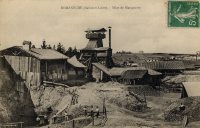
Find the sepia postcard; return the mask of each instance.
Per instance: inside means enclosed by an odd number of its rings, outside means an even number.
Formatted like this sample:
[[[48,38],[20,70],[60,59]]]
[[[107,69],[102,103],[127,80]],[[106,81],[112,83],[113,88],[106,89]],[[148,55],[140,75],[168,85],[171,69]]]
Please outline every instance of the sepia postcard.
[[[200,128],[200,17],[200,0],[53,0],[0,0],[0,128],[95,128]]]

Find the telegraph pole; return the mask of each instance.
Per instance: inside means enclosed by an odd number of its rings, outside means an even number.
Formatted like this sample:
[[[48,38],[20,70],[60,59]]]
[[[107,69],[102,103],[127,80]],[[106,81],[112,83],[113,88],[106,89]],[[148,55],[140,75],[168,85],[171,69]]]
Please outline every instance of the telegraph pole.
[[[196,62],[198,59],[199,54],[200,56],[200,51],[197,51],[196,54]]]

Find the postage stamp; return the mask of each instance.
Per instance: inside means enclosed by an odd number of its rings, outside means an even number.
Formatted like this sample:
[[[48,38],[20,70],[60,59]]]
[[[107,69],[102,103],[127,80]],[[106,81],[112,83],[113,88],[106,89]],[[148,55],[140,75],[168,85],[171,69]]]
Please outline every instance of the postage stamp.
[[[197,1],[168,1],[168,27],[199,27],[199,2]]]

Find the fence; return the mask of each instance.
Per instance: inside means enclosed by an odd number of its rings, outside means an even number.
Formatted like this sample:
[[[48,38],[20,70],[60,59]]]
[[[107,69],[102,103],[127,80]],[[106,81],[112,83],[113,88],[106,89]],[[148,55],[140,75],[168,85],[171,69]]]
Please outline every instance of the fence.
[[[24,125],[24,122],[13,122],[15,123],[10,123],[0,124],[0,128],[23,128],[24,127],[23,123]]]
[[[62,127],[69,128],[78,128],[89,125],[91,122],[93,126],[94,125],[95,119],[101,119],[98,117],[103,117],[102,118],[103,121],[104,119],[104,123],[103,123],[104,125],[107,120],[107,111],[105,103],[105,97],[103,100],[103,112],[99,112],[98,110],[99,113],[96,112],[96,116],[94,111],[88,112],[90,111],[84,111],[84,117],[83,115],[80,117],[75,119],[72,115],[58,116],[52,117],[50,121],[50,124],[55,125],[53,126],[58,127],[59,124],[56,123],[61,123]],[[102,115],[100,116],[100,113],[102,113]],[[90,115],[87,114],[89,113]],[[60,122],[64,122],[62,123]],[[98,118],[95,118],[96,117]]]
[[[61,124],[63,126],[66,128],[79,128],[85,126],[86,126],[92,122],[92,118],[88,117],[89,118],[84,118],[71,120]]]

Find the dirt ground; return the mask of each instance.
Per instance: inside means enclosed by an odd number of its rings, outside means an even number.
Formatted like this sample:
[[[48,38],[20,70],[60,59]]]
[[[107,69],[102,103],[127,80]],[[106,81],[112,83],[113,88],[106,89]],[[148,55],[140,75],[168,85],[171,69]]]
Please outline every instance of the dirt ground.
[[[180,99],[182,93],[176,93],[165,91],[160,91],[154,90],[151,86],[145,85],[134,85],[136,86],[120,84],[116,82],[98,83],[93,82],[89,82],[84,85],[67,88],[59,87],[50,87],[33,89],[31,92],[33,102],[36,107],[35,110],[38,111],[45,110],[49,107],[51,107],[55,113],[65,109],[67,106],[67,113],[73,115],[74,119],[84,118],[83,106],[88,106],[89,110],[91,105],[95,109],[97,105],[102,113],[103,103],[104,98],[106,102],[106,108],[108,112],[108,117],[106,121],[103,118],[95,119],[95,124],[93,127],[92,123],[85,125],[78,126],[81,128],[85,127],[86,128],[100,127],[107,128],[114,128],[116,127],[123,128],[121,127],[130,128],[177,128],[182,127],[183,122],[179,121],[169,122],[164,119],[164,112],[171,104]],[[179,83],[183,82],[188,81],[200,80],[198,75],[177,75],[179,76],[168,77],[164,79],[167,83]],[[126,107],[132,105],[132,106],[136,105],[141,102],[134,96],[129,94],[132,92],[142,101],[146,100],[148,106],[142,111],[132,111]],[[52,124],[48,126],[42,126],[45,127],[55,128],[60,127],[67,127],[71,128],[71,124],[65,121],[66,125],[64,125],[60,123],[56,124]],[[187,127],[198,128],[200,125],[200,121],[189,121]],[[75,104],[71,104],[74,89],[77,96],[78,95],[77,101]]]
[[[103,99],[106,98],[106,105],[108,117],[107,121],[105,121],[101,118],[97,119],[95,117],[95,125],[93,126],[91,122],[88,126],[80,126],[86,128],[100,127],[107,128],[123,128],[121,127],[130,128],[178,128],[182,126],[182,122],[180,121],[172,122],[168,122],[164,120],[164,110],[173,102],[180,98],[180,93],[174,93],[154,92],[160,95],[154,95],[146,93],[146,99],[148,108],[141,112],[137,112],[131,111],[125,108],[123,104],[130,102],[134,102],[137,100],[129,95],[127,99],[128,90],[130,90],[130,86],[124,85],[117,83],[107,82],[109,83],[93,83],[91,82],[79,87],[73,87],[77,88],[77,92],[79,96],[78,103],[70,107],[70,112],[72,113],[77,110],[78,107],[86,105],[89,106],[93,105],[94,106],[99,106],[101,113],[102,109]],[[70,102],[70,94],[64,94],[61,96],[67,98],[58,98],[54,97],[54,101],[59,100],[61,101],[53,104],[56,109],[62,108],[65,104]],[[42,107],[52,105],[48,102],[48,96],[42,96],[40,102],[44,103]],[[200,125],[200,121],[198,122],[189,122],[187,127],[198,128]],[[60,93],[61,91],[56,92],[53,92],[50,97],[55,96],[60,97]],[[54,125],[44,126],[45,127],[64,127],[59,124]],[[143,88],[143,91],[147,90],[148,92],[149,88]],[[117,104],[121,101],[121,105]],[[59,96],[57,93],[59,92]],[[141,98],[144,96],[140,96]],[[52,91],[56,89],[51,90]],[[61,90],[63,89],[58,89]],[[65,91],[66,93],[66,88]]]
[[[172,127],[179,127],[181,126],[181,122],[175,123],[169,123],[164,121],[163,114],[164,109],[173,101],[171,97],[174,97],[174,101],[176,99],[177,95],[178,94],[168,94],[169,96],[171,98],[168,98],[168,96],[158,97],[147,96],[147,104],[150,108],[143,112],[134,112],[117,106],[112,104],[107,104],[108,110],[109,110],[108,115],[108,119],[106,123],[105,124],[104,128],[111,127],[111,128],[120,127],[132,127],[139,128],[143,127],[150,128]]]
[[[166,108],[174,101],[181,96],[179,95],[181,94],[172,93],[169,93],[165,94],[161,97],[157,97],[147,96],[147,101],[149,109],[143,112],[134,112],[117,106],[112,104],[107,104],[108,110],[109,110],[108,115],[108,119],[103,128],[117,128],[115,127],[122,128],[122,127],[129,128],[178,128],[182,127],[182,123],[181,121],[173,122],[168,122],[164,120],[163,113]],[[186,126],[189,128],[199,128],[200,124],[200,121],[196,122],[188,122],[190,123]],[[95,127],[91,125],[86,127],[86,128],[99,127],[98,122]]]

